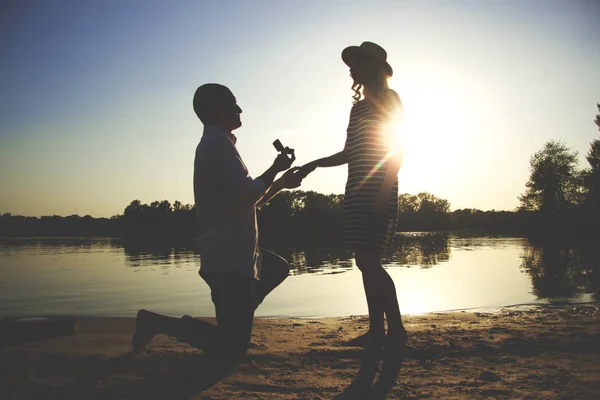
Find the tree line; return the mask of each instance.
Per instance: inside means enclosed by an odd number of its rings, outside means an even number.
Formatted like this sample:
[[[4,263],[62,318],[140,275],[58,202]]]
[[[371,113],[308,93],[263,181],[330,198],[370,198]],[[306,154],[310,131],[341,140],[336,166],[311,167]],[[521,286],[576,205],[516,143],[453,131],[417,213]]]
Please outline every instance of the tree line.
[[[107,218],[94,218],[90,216],[45,216],[41,218],[3,215],[0,219],[0,236],[110,236],[130,240],[181,242],[192,238],[198,233],[195,221],[195,206],[176,201],[172,204],[166,200],[152,202],[148,204],[135,200],[125,207],[123,214]],[[256,211],[262,243],[288,244],[293,243],[333,243],[342,239],[342,221],[343,194],[323,194],[313,191],[294,190],[282,192]],[[405,193],[399,195],[398,231],[429,231],[467,229],[485,229],[493,231],[507,231],[519,229],[518,219],[513,212],[499,211],[483,211],[471,209],[450,211],[450,203],[429,193],[424,192],[414,195]]]
[[[586,157],[590,167],[582,169],[577,168],[577,153],[560,141],[551,140],[532,156],[530,162],[530,173],[525,192],[519,196],[519,208],[513,211],[483,211],[476,209],[461,209],[450,212],[450,202],[425,191],[416,195],[405,193],[399,195],[398,231],[430,231],[471,230],[508,233],[597,234],[600,230],[600,138],[590,143],[590,149]],[[127,241],[182,243],[197,235],[194,206],[176,201],[172,204],[168,200],[156,201],[146,205],[135,199],[124,210],[123,214],[107,218],[94,218],[88,215],[82,217],[75,215],[64,217],[57,216],[31,217],[0,215],[0,236],[106,236],[119,237]],[[342,240],[342,216],[343,194],[323,194],[312,191],[295,190],[282,192],[257,211],[261,243],[280,245],[299,243],[330,243]],[[594,121],[600,130],[600,104],[596,104],[599,112]]]
[[[3,215],[0,219],[0,236],[76,236],[89,237],[96,236],[117,237],[127,241],[144,241],[150,243],[182,243],[191,239],[198,233],[195,221],[195,206],[176,201],[172,204],[166,200],[145,204],[135,199],[125,208],[123,213],[109,218],[97,218],[73,215],[65,217],[57,216],[31,217]],[[295,190],[282,192],[265,205],[258,209],[257,214],[261,243],[274,245],[334,243],[343,240],[342,223],[343,194],[326,195],[312,191]],[[526,229],[531,211],[483,211],[475,209],[461,209],[450,212],[450,203],[429,193],[424,192],[414,195],[405,193],[399,195],[398,231],[437,231],[460,230],[512,233],[520,233]]]

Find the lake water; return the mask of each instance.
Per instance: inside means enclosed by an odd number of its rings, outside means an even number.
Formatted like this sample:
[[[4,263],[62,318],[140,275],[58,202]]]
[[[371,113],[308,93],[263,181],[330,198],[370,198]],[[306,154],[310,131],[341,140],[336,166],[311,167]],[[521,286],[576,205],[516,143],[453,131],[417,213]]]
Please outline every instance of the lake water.
[[[186,248],[145,249],[126,247],[116,239],[51,238],[0,239],[0,316],[134,316],[140,307],[173,315],[215,316],[208,287],[198,275],[199,256]],[[599,299],[600,287],[597,253],[600,243],[599,239],[536,241],[515,237],[498,237],[432,233],[408,233],[399,235],[384,265],[396,284],[399,303],[403,314],[412,314],[461,309],[492,309],[504,306],[520,304],[584,302]],[[352,255],[342,248],[297,247],[279,252],[293,264],[290,277],[266,299],[257,312],[258,317],[317,317],[367,314],[367,309],[360,273],[356,267]]]

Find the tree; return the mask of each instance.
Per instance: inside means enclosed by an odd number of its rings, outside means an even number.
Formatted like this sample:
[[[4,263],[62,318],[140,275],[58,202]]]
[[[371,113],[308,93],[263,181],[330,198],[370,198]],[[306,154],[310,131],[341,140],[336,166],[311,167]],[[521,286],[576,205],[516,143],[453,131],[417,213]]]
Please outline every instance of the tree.
[[[422,230],[443,229],[447,227],[449,223],[449,212],[450,204],[447,200],[439,198],[434,195],[427,192],[421,192],[416,195],[405,193],[399,194],[398,199],[398,218],[397,229],[406,231],[411,230]]]
[[[446,214],[449,212],[450,204],[446,199],[437,198],[436,196],[427,192],[422,192],[417,195],[419,206],[418,213],[423,214],[428,214],[428,215],[437,213]]]
[[[434,195],[427,192],[421,192],[416,195],[413,195],[406,193],[399,194],[398,199],[398,210],[399,214],[409,214],[413,213],[426,214],[432,214],[439,213],[446,214],[449,212],[450,204],[448,200],[439,198]]]
[[[294,198],[295,202],[294,206],[297,207],[294,217],[298,231],[303,238],[310,242],[318,243],[327,241],[334,238],[339,238],[341,234],[341,228],[343,196],[339,195],[326,195],[313,191],[300,192],[302,193]]]
[[[526,185],[526,191],[519,198],[521,204],[519,209],[549,212],[564,211],[572,208],[581,202],[580,179],[580,174],[577,168],[577,152],[569,148],[562,142],[551,140],[544,145],[543,149],[535,153],[530,160],[530,177]]]
[[[416,195],[412,195],[407,193],[402,193],[404,194],[399,194],[398,199],[399,202],[398,211],[400,214],[407,213],[416,213],[419,208],[419,201]]]
[[[600,139],[596,139],[591,142],[589,151],[586,157],[587,160],[590,165],[590,169],[587,169],[583,174],[583,180],[586,192],[586,201],[594,208],[600,208]],[[597,103],[598,113],[594,121],[600,131],[600,103]]]
[[[173,203],[173,211],[176,212],[181,210],[183,206],[181,202],[177,200]]]
[[[164,200],[160,202],[158,206],[158,210],[161,216],[167,216],[172,213],[172,206],[168,200]]]
[[[134,217],[138,216],[142,213],[143,207],[140,201],[141,200],[134,200],[125,208],[124,213],[125,217]]]

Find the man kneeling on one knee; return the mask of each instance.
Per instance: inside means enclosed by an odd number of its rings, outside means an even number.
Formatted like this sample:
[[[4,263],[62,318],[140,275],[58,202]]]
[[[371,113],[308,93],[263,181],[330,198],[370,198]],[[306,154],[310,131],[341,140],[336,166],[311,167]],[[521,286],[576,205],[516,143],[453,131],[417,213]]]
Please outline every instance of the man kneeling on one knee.
[[[142,310],[138,312],[136,331],[133,340],[133,353],[143,352],[147,344],[155,334],[165,333],[203,349],[217,358],[234,359],[243,358],[249,346],[254,313],[266,296],[288,276],[289,264],[281,257],[267,250],[258,247],[258,231],[256,217],[256,208],[267,202],[281,190],[299,187],[302,179],[296,172],[298,168],[289,168],[295,159],[293,150],[287,149],[277,156],[271,166],[261,176],[252,179],[236,148],[237,137],[231,133],[242,125],[240,115],[242,111],[233,94],[227,87],[217,84],[204,84],[196,90],[193,102],[194,110],[204,126],[203,134],[196,150],[194,166],[194,191],[201,263],[200,275],[209,285],[216,314],[217,326],[190,317],[174,318]],[[279,179],[275,180],[278,172],[286,171]]]

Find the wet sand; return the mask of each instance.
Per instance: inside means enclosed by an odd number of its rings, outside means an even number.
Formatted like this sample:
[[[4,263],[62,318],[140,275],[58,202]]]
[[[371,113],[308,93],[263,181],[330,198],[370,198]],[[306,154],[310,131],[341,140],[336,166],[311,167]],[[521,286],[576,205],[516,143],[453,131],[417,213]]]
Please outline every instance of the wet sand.
[[[600,313],[596,304],[525,310],[505,309],[495,313],[477,313],[457,312],[404,317],[411,340],[402,353],[370,353],[355,347],[348,347],[345,342],[366,330],[368,322],[365,316],[315,319],[256,319],[252,340],[258,345],[249,350],[249,360],[234,367],[208,360],[201,351],[163,335],[156,336],[149,346],[147,354],[135,356],[128,354],[135,321],[131,318],[98,318],[80,319],[76,335],[3,346],[0,356],[0,399],[331,399],[335,398],[446,399],[595,399],[600,398]]]

